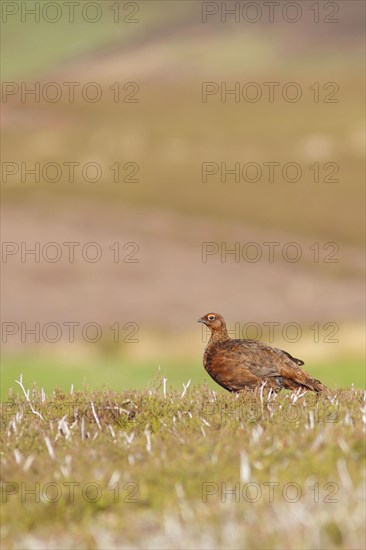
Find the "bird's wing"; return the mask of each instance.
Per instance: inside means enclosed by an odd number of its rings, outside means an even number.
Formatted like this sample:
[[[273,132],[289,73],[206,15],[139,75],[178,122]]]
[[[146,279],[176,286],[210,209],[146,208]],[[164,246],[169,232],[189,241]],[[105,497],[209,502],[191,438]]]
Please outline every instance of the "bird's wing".
[[[233,346],[236,351],[236,356],[238,360],[238,368],[245,368],[249,369],[251,373],[261,378],[273,378],[282,377],[285,385],[297,387],[297,385],[307,386],[312,384],[312,378],[299,366],[303,364],[301,360],[294,358],[288,353],[283,350],[265,345],[261,342],[253,340],[232,340]]]
[[[291,360],[296,364],[300,366],[306,364],[302,360],[295,358],[289,354],[289,353],[284,350],[278,350],[281,351],[283,353]]]
[[[279,371],[278,367],[280,356],[284,357],[281,351],[265,345],[258,341],[252,340],[246,340],[232,339],[220,345],[223,358],[235,364],[235,370],[248,369],[254,375],[258,377],[275,376],[279,375]]]
[[[244,342],[249,346],[254,346],[259,348],[264,351],[267,350],[275,350],[283,354],[297,365],[302,366],[300,365],[304,365],[304,361],[301,360],[297,358],[294,358],[291,354],[284,350],[277,348],[273,348],[262,343],[262,342],[255,340],[251,340],[247,339],[249,340],[237,340],[240,341]]]
[[[254,346],[254,341],[250,341],[249,346],[256,347],[261,352],[257,355],[259,359],[269,361],[273,360],[275,364],[274,372],[267,372],[262,376],[271,377],[281,377],[283,385],[289,389],[295,389],[300,386],[315,391],[323,391],[326,387],[318,380],[313,378],[305,371],[301,367],[305,362],[293,357],[286,351],[268,346],[259,342]]]
[[[301,387],[312,389],[316,391],[321,391],[323,386],[302,369],[299,365],[303,363],[286,352],[277,348],[273,348],[255,340],[248,340],[230,339],[213,346],[207,353],[207,369],[211,376],[221,385],[237,390],[242,387],[254,384],[266,380],[275,380],[284,387],[288,389],[294,389]]]

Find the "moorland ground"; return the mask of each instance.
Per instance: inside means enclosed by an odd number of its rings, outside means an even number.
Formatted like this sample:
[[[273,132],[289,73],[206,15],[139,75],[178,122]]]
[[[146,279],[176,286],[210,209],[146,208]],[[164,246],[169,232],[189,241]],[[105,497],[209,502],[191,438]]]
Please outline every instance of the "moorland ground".
[[[140,25],[97,24],[16,24],[14,16],[4,28],[3,78],[27,83],[98,81],[104,92],[103,101],[23,101],[16,95],[4,103],[2,125],[8,130],[2,158],[15,164],[97,162],[103,169],[103,179],[94,183],[78,177],[71,181],[63,174],[58,182],[10,177],[3,187],[2,239],[32,246],[37,242],[99,242],[105,252],[113,242],[137,242],[140,248],[138,264],[115,264],[109,255],[103,262],[24,262],[16,255],[3,264],[2,318],[15,323],[99,322],[104,328],[117,321],[139,323],[139,342],[114,344],[108,337],[93,345],[80,341],[53,344],[12,337],[2,351],[1,511],[3,548],[234,548],[359,549],[364,547],[364,473],[365,385],[363,361],[363,252],[364,140],[362,87],[364,30],[360,2],[339,2],[340,23],[315,26],[303,20],[297,25],[201,25],[200,2],[140,2]],[[285,342],[278,334],[274,343],[305,361],[306,370],[332,388],[326,395],[257,394],[228,395],[207,379],[200,361],[205,338],[192,323],[213,308],[226,316],[229,323],[297,322],[305,330],[299,342]],[[304,96],[296,104],[277,98],[275,102],[221,101],[218,95],[202,102],[202,81],[234,83],[255,81],[265,91],[264,81],[297,82]],[[280,254],[275,262],[221,261],[220,254],[203,262],[202,241],[228,244],[254,242],[298,243],[304,255],[298,263],[285,262]],[[202,179],[202,162],[255,163],[264,170],[259,181]],[[263,162],[297,163],[303,172],[300,181],[268,180]],[[117,81],[139,83],[138,104],[115,103],[108,87]],[[138,164],[138,182],[114,181],[110,166],[116,162]],[[336,341],[315,341],[310,326],[339,325]],[[338,88],[335,103],[325,103],[325,96]],[[27,398],[16,382],[22,373]],[[314,243],[319,243],[320,259],[314,262]],[[335,249],[337,263],[323,261]],[[320,101],[314,101],[315,82],[320,86]]]
[[[2,406],[2,507],[2,548],[16,549],[25,548],[232,548],[361,549],[364,542],[364,470],[365,394],[364,390],[346,389],[318,396],[308,392],[304,395],[286,392],[277,395],[259,391],[239,394],[217,393],[205,386],[188,387],[174,392],[159,379],[151,390],[117,393],[110,390],[66,393],[58,390],[48,394],[34,388],[21,397],[13,394]]]

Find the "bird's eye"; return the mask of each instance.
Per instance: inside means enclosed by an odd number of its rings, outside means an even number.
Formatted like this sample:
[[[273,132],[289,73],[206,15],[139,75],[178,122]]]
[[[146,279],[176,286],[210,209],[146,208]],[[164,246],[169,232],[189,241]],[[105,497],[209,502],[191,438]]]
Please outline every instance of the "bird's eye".
[[[209,315],[208,318],[209,321],[211,321],[215,320],[215,316],[213,315]]]

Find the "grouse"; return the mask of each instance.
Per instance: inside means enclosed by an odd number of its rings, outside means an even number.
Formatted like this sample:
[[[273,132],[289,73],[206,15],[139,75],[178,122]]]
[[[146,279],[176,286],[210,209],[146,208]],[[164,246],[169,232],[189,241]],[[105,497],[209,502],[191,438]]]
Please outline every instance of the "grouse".
[[[320,392],[327,389],[320,381],[313,378],[300,367],[304,362],[293,357],[286,351],[268,346],[256,340],[246,339],[233,339],[229,337],[224,319],[221,315],[214,313],[209,313],[197,321],[204,324],[211,330],[211,336],[204,352],[203,363],[205,369],[215,382],[230,392],[238,392],[246,388],[253,389],[266,381],[266,387],[278,392],[281,388],[292,390],[300,388]]]

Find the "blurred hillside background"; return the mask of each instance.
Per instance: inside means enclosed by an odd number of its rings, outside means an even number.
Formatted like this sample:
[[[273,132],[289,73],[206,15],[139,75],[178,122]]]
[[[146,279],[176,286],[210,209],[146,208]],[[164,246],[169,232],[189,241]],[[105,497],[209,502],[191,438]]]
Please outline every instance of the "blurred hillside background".
[[[248,336],[257,336],[255,322],[262,328],[261,338],[305,360],[307,370],[331,386],[365,386],[363,359],[364,341],[364,3],[351,0],[327,3],[297,2],[303,15],[292,24],[282,16],[283,1],[269,23],[268,10],[261,1],[258,22],[253,11],[245,11],[247,2],[227,2],[240,8],[239,22],[230,16],[222,23],[220,11],[204,18],[203,12],[220,10],[221,2],[149,1],[132,2],[96,2],[101,12],[75,10],[73,23],[62,1],[59,21],[52,5],[38,20],[3,2],[2,27],[2,160],[2,223],[3,253],[2,320],[3,324],[2,397],[22,371],[26,386],[34,381],[45,389],[108,385],[116,390],[151,385],[159,372],[177,387],[206,380],[201,360],[206,337],[196,319],[209,311],[221,312],[238,338],[246,326]],[[202,181],[202,163],[224,164],[255,163],[264,169],[259,181],[221,181],[219,173]],[[226,83],[228,89],[254,82],[264,95],[256,102],[221,98],[219,92],[202,100],[204,82]],[[279,173],[271,183],[262,163],[298,163],[302,169],[300,181],[288,181]],[[264,255],[256,262],[219,253],[237,244],[255,243],[248,255],[259,248]],[[98,343],[87,342],[81,327],[96,322],[103,330]],[[282,97],[283,85],[296,82],[303,95],[296,103]],[[103,254],[98,262],[86,261],[79,252],[92,241]],[[294,241],[303,254],[298,262],[284,261],[281,251]],[[60,261],[45,260],[41,253],[47,243],[56,243],[48,258],[62,250]],[[301,327],[301,338],[283,336],[287,322]],[[56,322],[63,332],[58,342],[52,327],[42,337],[42,326]],[[26,172],[37,164],[51,168],[38,178]],[[70,262],[64,243],[77,243],[74,262]],[[22,248],[33,249],[40,246],[39,262],[31,255],[21,256]],[[278,82],[273,102],[268,100],[267,82]],[[218,253],[202,258],[203,243],[218,243],[209,249]],[[274,261],[269,261],[267,242],[277,243]],[[68,342],[69,323],[76,323],[74,342]],[[40,323],[40,339],[25,332]],[[69,178],[69,163],[75,163],[75,178]],[[94,162],[85,178],[80,168]],[[95,89],[103,91],[99,101],[92,100]],[[70,102],[70,83],[74,83],[75,98]],[[277,323],[271,339],[268,324]],[[33,87],[39,96],[25,93]],[[122,330],[116,339],[116,322]],[[101,169],[99,180],[93,166]]]

